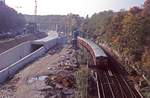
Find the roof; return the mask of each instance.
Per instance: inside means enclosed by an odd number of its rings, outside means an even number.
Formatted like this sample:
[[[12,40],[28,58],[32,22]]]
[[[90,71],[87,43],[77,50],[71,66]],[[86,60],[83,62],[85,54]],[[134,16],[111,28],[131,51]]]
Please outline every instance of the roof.
[[[103,50],[102,48],[101,48],[92,41],[91,40],[79,37],[79,38],[88,44],[92,49],[96,57],[98,57],[102,56],[107,57],[107,56]]]

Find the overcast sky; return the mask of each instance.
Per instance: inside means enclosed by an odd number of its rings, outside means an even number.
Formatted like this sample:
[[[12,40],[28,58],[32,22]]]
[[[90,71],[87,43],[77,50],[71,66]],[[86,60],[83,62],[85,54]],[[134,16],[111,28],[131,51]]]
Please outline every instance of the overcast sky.
[[[38,2],[38,7],[37,14],[41,15],[58,14],[65,14],[71,13],[78,14],[85,17],[87,14],[91,16],[93,14],[104,10],[108,10],[111,9],[117,11],[121,9],[128,9],[133,6],[142,6],[144,2],[144,0],[37,0]],[[6,0],[6,4],[20,12],[24,14],[34,14],[34,8],[35,4],[34,1],[36,0]]]

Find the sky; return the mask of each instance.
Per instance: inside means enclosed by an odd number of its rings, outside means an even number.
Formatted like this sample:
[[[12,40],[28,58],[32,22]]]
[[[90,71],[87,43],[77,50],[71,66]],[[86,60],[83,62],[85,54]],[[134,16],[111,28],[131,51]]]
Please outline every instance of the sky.
[[[100,12],[100,11],[109,10],[119,11],[121,9],[128,9],[134,6],[142,6],[144,2],[144,0],[37,0],[37,6],[38,4],[37,10],[37,14],[40,15],[65,15],[69,13],[79,14],[81,16],[85,17],[87,15],[91,16],[92,14]],[[35,5],[34,1],[36,0],[7,0],[5,1],[7,5],[15,9],[19,12],[25,14],[34,14]]]

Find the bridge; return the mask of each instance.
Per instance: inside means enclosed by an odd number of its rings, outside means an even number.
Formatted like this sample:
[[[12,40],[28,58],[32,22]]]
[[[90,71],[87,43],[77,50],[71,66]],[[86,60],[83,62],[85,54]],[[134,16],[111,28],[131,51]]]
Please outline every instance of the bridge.
[[[98,98],[143,98],[141,94],[128,82],[126,76],[123,74],[119,72],[119,65],[116,64],[118,63],[114,63],[114,61],[108,55],[107,57],[107,53],[104,52],[102,48],[97,45],[93,42],[89,40],[84,38],[78,37],[77,39],[77,43],[79,47],[83,46],[90,54],[93,60],[93,66],[97,68],[95,72],[94,73],[96,79],[97,87]],[[102,58],[104,59],[99,59],[102,57],[108,58],[109,61],[106,63],[108,63],[107,67],[102,61],[106,59]],[[121,68],[120,70],[122,70]]]

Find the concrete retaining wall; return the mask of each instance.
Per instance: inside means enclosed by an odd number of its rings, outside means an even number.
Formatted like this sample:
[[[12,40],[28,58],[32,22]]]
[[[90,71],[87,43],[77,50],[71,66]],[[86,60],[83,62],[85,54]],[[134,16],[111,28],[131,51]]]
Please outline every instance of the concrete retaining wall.
[[[16,62],[12,64],[6,68],[0,71],[0,83],[4,82],[7,78],[14,76],[17,72],[25,66],[25,64],[26,64],[34,60],[40,56],[45,53],[45,49],[46,48],[42,47],[32,53],[24,57]]]
[[[23,43],[13,48],[12,48],[1,54],[0,55],[0,83],[2,83],[8,78],[13,76],[28,63],[34,60],[45,53],[48,49],[54,47],[59,41],[57,33],[55,36],[51,37],[49,36],[45,38],[38,40],[32,41],[31,43],[31,41]],[[38,49],[36,49],[37,47],[38,45]]]
[[[1,54],[0,55],[0,70],[1,70],[7,67],[13,63],[16,62],[27,55],[31,53],[31,42],[27,42],[23,43],[13,48],[9,49],[9,50],[4,52]]]
[[[59,39],[58,38],[58,34],[54,34],[56,33],[53,34],[48,36],[42,39],[33,41],[32,44],[43,45],[45,48],[47,50],[51,48],[55,45],[57,44]]]
[[[65,36],[60,37],[58,39],[58,43],[61,44],[66,44],[67,42],[67,37]]]
[[[46,50],[48,50],[57,44],[58,39],[57,38],[55,39],[51,39],[50,41],[44,42],[40,45],[43,45]],[[35,44],[35,43],[34,42],[34,44]],[[37,43],[36,42],[36,44],[37,44]]]

